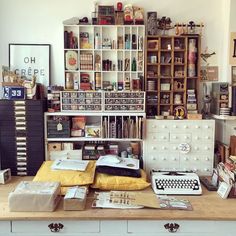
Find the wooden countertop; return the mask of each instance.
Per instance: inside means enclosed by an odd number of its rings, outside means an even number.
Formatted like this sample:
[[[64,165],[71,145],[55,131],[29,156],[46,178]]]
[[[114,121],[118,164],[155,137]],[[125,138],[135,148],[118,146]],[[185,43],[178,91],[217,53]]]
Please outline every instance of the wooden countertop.
[[[62,201],[54,212],[33,212],[9,212],[8,203],[8,193],[13,190],[17,183],[22,180],[31,180],[33,177],[13,177],[11,182],[5,185],[0,185],[0,220],[51,220],[55,219],[68,220],[173,220],[228,220],[226,221],[236,220],[236,199],[221,199],[216,192],[209,192],[203,186],[203,195],[199,196],[183,196],[179,197],[190,201],[193,207],[193,211],[173,210],[147,209],[149,208],[128,210],[110,209],[97,209],[91,208],[92,197],[89,197],[86,206],[86,210],[82,211],[64,211],[62,207]]]

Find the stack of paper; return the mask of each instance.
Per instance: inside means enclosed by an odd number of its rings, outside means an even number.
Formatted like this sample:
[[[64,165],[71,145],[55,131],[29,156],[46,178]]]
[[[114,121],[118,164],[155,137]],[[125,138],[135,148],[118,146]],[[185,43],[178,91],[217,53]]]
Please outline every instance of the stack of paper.
[[[67,159],[69,160],[55,160],[52,165],[51,168],[54,170],[72,170],[85,171],[89,162],[90,161],[78,160],[71,160]]]

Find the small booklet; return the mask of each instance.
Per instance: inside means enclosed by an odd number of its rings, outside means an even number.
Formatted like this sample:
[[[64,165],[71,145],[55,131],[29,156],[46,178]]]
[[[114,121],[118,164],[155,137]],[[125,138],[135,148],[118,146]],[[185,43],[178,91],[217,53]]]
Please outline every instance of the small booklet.
[[[174,197],[164,196],[157,196],[159,200],[160,206],[161,209],[165,209],[170,210],[170,209],[177,210],[186,210],[190,211],[193,210],[191,203],[187,200],[183,199],[178,199]]]
[[[52,165],[51,168],[53,170],[70,170],[85,171],[89,162],[90,161],[80,160],[72,160],[68,159],[66,160],[55,160]]]

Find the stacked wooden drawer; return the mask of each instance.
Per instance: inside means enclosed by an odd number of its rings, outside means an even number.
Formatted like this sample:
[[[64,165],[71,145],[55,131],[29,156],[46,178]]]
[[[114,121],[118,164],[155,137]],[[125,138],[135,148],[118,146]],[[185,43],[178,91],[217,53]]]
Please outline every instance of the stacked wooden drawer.
[[[35,175],[38,169],[44,160],[44,123],[43,116],[45,109],[45,104],[46,104],[44,100],[28,100],[16,101],[0,100],[0,141],[1,163],[1,169],[10,168],[13,175]]]

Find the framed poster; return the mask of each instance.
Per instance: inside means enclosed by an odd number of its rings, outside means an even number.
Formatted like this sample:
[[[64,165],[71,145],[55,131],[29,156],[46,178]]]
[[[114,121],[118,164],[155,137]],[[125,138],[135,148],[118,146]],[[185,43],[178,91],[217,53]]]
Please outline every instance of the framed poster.
[[[36,77],[36,82],[41,84],[45,86],[45,90],[50,84],[50,45],[48,44],[9,44],[9,64],[10,70],[14,72],[19,75],[24,76],[29,79],[31,79],[34,74]]]
[[[230,45],[230,51],[229,60],[229,64],[234,65],[236,65],[236,32],[231,32]]]
[[[218,81],[218,66],[202,66],[200,72],[200,79],[203,81]]]

